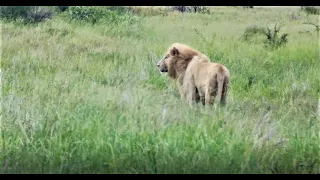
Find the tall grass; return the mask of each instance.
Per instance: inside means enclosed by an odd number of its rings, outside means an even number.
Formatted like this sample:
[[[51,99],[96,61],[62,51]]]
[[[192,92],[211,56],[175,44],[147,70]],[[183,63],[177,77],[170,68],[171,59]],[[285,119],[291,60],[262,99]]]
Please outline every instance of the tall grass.
[[[1,105],[0,172],[5,173],[319,173],[320,127],[316,112],[320,89],[320,75],[319,43],[316,37],[316,31],[309,34],[299,34],[299,30],[307,30],[310,26],[302,24],[304,19],[290,20],[290,10],[226,8],[209,14],[183,14],[172,12],[165,16],[140,17],[139,24],[127,25],[101,24],[88,24],[71,22],[60,16],[35,25],[23,25],[16,22],[2,22],[1,65]],[[160,74],[155,65],[169,45],[175,42],[186,43],[206,54],[214,61],[225,64],[231,72],[231,86],[227,107],[206,108],[200,105],[195,109],[190,109],[180,98],[177,89],[169,84],[166,74]],[[283,31],[289,33],[288,43],[277,49],[268,49],[258,40],[249,43],[241,40],[241,36],[247,27],[253,24],[260,25],[271,25],[277,22],[284,22]],[[205,37],[206,42],[195,32],[194,28]],[[317,15],[309,15],[315,22]]]

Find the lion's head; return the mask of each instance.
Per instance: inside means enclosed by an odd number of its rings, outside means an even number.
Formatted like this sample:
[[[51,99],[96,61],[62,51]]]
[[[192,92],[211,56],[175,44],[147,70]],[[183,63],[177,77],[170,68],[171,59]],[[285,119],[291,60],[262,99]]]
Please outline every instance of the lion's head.
[[[177,78],[180,74],[184,73],[189,63],[193,57],[200,54],[201,53],[184,44],[177,43],[173,43],[168,49],[166,53],[163,58],[159,61],[156,64],[158,68],[161,72],[167,72],[170,78]]]

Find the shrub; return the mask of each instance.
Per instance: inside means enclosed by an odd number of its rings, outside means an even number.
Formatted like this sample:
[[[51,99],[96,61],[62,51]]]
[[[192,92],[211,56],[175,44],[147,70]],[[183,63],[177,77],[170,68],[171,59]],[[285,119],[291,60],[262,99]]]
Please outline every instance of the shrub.
[[[288,33],[283,33],[279,38],[278,34],[280,30],[281,26],[277,26],[277,23],[274,27],[274,28],[272,31],[271,29],[267,27],[266,30],[265,34],[267,38],[265,42],[266,43],[270,45],[272,46],[270,47],[274,47],[276,48],[282,45],[287,43],[288,39],[287,41]]]
[[[97,6],[72,6],[68,8],[68,14],[70,19],[73,20],[79,20],[81,21],[93,23],[93,24],[98,22],[99,21],[103,18],[107,16],[111,18],[115,15],[113,12],[108,10],[103,7]]]
[[[142,16],[155,16],[159,15],[166,16],[168,15],[168,10],[167,8],[149,7],[139,7],[135,6],[137,7],[129,7],[129,12],[132,12],[130,13]]]
[[[187,11],[187,6],[171,6],[171,9],[177,11],[182,12],[182,13]]]
[[[111,11],[113,11],[119,14],[124,14],[130,11],[130,7],[120,6],[106,6],[106,10],[107,9]]]
[[[0,8],[0,17],[2,18],[11,19],[15,19],[25,17],[27,17],[28,13],[31,12],[31,6],[3,6],[1,7]]]
[[[193,13],[210,13],[210,11],[209,7],[205,6],[171,6],[171,9],[177,11],[184,13],[184,12]]]
[[[260,34],[265,34],[265,29],[257,26],[255,25],[251,26],[250,26],[246,28],[244,34],[243,33],[242,38],[246,41],[248,41],[253,35]]]
[[[283,33],[279,38],[279,34],[281,26],[278,26],[276,23],[273,30],[267,27],[265,28],[259,27],[255,25],[246,28],[246,29],[242,37],[245,41],[248,41],[253,35],[260,34],[264,35],[266,38],[264,41],[265,44],[273,48],[276,48],[281,46],[287,43],[288,39],[287,40],[288,34],[289,33]]]
[[[46,19],[50,19],[54,14],[54,10],[49,7],[31,6],[4,6],[0,7],[0,17],[9,20],[13,20],[22,19],[24,22],[29,23],[36,23],[44,21]]]
[[[82,22],[95,24],[96,23],[111,23],[115,25],[119,25],[130,26],[135,23],[139,22],[139,18],[135,16],[129,12],[124,11],[116,10],[115,9],[111,10],[107,7],[97,6],[70,6],[68,9],[67,14],[69,19]]]
[[[42,22],[43,21],[47,19],[51,19],[54,14],[54,12],[52,10],[48,9],[41,9],[40,7],[40,9],[33,13],[30,13],[27,17],[27,21],[34,23]]]
[[[303,6],[300,8],[308,14],[313,14],[317,15],[320,14],[320,8],[319,7],[309,6]]]
[[[205,6],[191,6],[189,7],[190,11],[190,12],[199,13],[209,13],[210,11],[209,7]]]
[[[315,23],[309,22],[305,22],[302,24],[306,24],[313,25],[314,26],[317,33],[317,37],[319,38],[320,29],[320,25]]]
[[[68,9],[70,7],[68,6],[58,6],[58,7],[62,12]]]

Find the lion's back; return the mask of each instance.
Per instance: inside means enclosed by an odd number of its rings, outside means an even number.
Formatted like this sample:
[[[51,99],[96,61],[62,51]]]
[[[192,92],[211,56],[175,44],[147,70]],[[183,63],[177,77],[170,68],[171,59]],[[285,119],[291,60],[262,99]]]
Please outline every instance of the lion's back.
[[[191,61],[187,69],[191,69],[186,73],[192,73],[192,74],[196,80],[197,81],[205,83],[205,82],[218,74],[221,75],[225,76],[229,76],[229,70],[222,64],[210,61],[209,58],[204,55],[202,56],[195,57],[195,59]]]

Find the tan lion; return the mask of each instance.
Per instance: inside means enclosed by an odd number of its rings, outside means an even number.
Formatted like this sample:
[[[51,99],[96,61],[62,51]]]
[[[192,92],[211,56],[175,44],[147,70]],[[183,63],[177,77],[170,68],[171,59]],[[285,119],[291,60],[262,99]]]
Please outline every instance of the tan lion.
[[[226,104],[227,96],[227,92],[229,87],[230,81],[230,74],[228,69],[224,65],[217,63],[210,62],[210,60],[207,56],[196,50],[187,45],[179,43],[173,43],[168,49],[163,59],[160,60],[157,64],[157,66],[161,72],[167,72],[169,77],[172,79],[177,80],[180,87],[180,93],[182,97],[186,99],[190,106],[192,106],[194,102],[198,102],[202,100],[203,105],[212,105],[215,100],[215,96],[219,98],[221,104]]]

